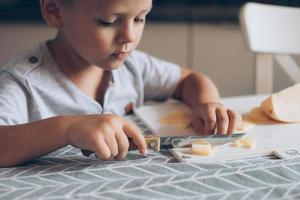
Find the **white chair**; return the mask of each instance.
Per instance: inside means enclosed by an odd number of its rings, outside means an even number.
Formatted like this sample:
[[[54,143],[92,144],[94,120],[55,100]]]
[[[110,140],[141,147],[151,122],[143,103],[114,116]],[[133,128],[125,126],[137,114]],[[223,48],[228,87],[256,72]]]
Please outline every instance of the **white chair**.
[[[246,40],[247,45],[250,50],[255,53],[256,77],[255,75],[256,93],[258,94],[271,93],[273,90],[273,68],[274,60],[276,60],[279,65],[295,83],[300,83],[300,70],[297,64],[291,55],[295,55],[300,54],[300,8],[270,5],[258,3],[246,3],[242,8],[240,14],[240,22],[244,37]]]

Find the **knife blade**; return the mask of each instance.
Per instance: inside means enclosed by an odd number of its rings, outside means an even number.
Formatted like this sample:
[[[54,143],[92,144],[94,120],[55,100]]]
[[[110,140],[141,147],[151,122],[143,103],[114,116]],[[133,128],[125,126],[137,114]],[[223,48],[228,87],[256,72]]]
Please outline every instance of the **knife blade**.
[[[204,140],[207,142],[212,146],[218,146],[235,141],[237,139],[245,135],[247,133],[234,133],[236,134],[226,135],[221,134],[207,135],[185,136],[161,137],[160,140],[160,148],[162,149],[175,148],[182,148],[191,147],[191,146],[193,142],[202,139],[200,140]]]

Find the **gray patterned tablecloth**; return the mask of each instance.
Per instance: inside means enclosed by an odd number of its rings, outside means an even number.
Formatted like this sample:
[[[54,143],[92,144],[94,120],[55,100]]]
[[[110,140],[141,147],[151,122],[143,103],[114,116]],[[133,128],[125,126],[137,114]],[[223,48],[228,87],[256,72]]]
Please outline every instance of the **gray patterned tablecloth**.
[[[142,156],[136,152],[130,152],[125,161],[101,161],[91,157],[89,158],[83,157],[78,149],[68,146],[25,165],[11,168],[0,168],[0,199],[69,199],[138,199],[203,199],[207,200],[220,199],[226,200],[233,199],[300,199],[300,159],[280,160],[273,157],[266,157],[211,163],[179,163],[167,152],[150,152],[147,157]],[[143,130],[146,135],[150,133],[134,118]]]

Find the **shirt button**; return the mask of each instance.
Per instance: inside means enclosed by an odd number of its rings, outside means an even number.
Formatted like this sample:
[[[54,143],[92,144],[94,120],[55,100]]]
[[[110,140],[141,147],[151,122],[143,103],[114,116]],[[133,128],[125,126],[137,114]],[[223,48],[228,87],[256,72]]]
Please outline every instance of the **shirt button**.
[[[38,58],[34,56],[30,56],[32,57],[29,57],[29,62],[32,64],[36,63],[38,60]]]

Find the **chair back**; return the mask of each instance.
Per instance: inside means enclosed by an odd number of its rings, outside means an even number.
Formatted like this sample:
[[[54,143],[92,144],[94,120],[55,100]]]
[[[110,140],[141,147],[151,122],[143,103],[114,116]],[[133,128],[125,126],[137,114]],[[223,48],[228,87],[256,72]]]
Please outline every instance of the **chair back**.
[[[256,63],[255,61],[256,69],[256,93],[260,94],[265,93],[271,93],[273,90],[273,62],[275,59],[287,74],[295,83],[300,81],[300,71],[298,66],[294,59],[289,55],[295,55],[300,54],[300,8],[255,3],[249,2],[243,6],[240,12],[240,23],[247,47],[251,51],[255,53]]]

